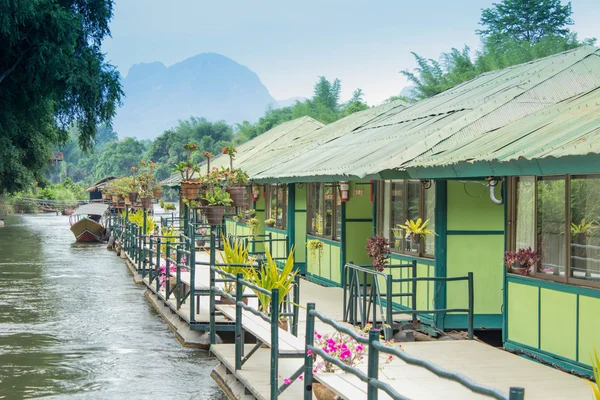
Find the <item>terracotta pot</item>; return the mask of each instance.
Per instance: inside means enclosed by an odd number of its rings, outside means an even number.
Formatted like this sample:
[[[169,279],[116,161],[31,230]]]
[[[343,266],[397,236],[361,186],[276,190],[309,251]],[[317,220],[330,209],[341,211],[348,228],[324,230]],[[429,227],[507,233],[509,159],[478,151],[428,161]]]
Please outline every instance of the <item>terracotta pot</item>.
[[[206,241],[204,240],[197,240],[195,241],[196,247],[204,247],[206,245]]]
[[[222,221],[225,210],[225,206],[208,206],[203,208],[203,212],[207,219],[209,225],[213,226],[222,224]]]
[[[181,184],[181,188],[183,197],[189,200],[195,200],[199,198],[200,190],[200,182],[198,181],[182,181]]]
[[[125,198],[121,195],[117,195],[116,198],[116,202],[122,202],[124,199]]]
[[[138,197],[138,193],[136,192],[129,192],[128,195],[129,200],[131,203],[135,203],[136,202]]]
[[[287,319],[283,320],[279,320],[278,324],[279,328],[287,332],[288,330],[289,332],[289,320]]]
[[[217,301],[220,301],[221,304],[231,305],[235,305],[235,302],[226,297],[222,296],[219,297],[221,298]],[[248,303],[248,298],[244,297],[242,300],[243,303],[247,305]]]
[[[326,386],[318,382],[313,381],[312,388],[312,390],[317,400],[337,400],[338,398],[337,394],[330,389]]]
[[[208,206],[208,201],[206,199],[202,198],[199,199],[199,204],[203,207],[204,207]]]
[[[512,272],[516,274],[523,275],[529,275],[529,268],[519,267],[511,267]]]
[[[102,193],[102,199],[107,200],[111,200],[111,196],[112,197],[110,194],[106,193]]]
[[[236,207],[243,207],[245,204],[245,198],[246,188],[244,187],[229,187],[225,189],[230,195],[230,196],[233,201],[232,205]]]
[[[141,203],[143,208],[149,209],[152,208],[152,202],[153,198],[151,197],[144,197],[146,198],[141,198]]]
[[[160,199],[162,197],[163,191],[162,189],[153,189],[153,194],[155,199]]]

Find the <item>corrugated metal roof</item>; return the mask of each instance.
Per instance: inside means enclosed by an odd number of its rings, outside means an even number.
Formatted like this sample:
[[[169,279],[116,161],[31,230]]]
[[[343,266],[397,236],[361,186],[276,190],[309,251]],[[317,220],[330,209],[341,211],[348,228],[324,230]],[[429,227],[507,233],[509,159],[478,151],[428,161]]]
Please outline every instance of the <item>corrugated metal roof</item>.
[[[402,170],[430,165],[439,165],[476,160],[486,156],[469,145],[474,142],[490,143],[507,129],[517,136],[529,136],[528,157],[546,157],[548,153],[545,148],[538,147],[537,131],[529,131],[516,122],[545,109],[551,109],[554,105],[600,87],[600,49],[588,46],[501,70],[489,72],[428,99],[423,100],[407,108],[392,108],[376,119],[347,134],[335,138],[262,170],[256,177],[262,180],[292,181],[376,177],[383,171]],[[567,132],[574,138],[586,135],[584,130]],[[594,116],[599,106],[593,102],[587,106],[593,108],[590,115]],[[578,152],[572,145],[562,155],[570,155],[569,151]]]
[[[237,153],[233,163],[235,168],[242,168],[247,171],[251,179],[259,179],[262,173],[268,173],[282,163],[293,160],[307,151],[317,148],[321,145],[345,135],[391,110],[407,108],[407,103],[398,100],[352,114],[326,126],[309,117],[303,117],[282,124],[237,147]],[[211,167],[229,166],[229,157],[220,155],[211,160]],[[179,175],[175,175],[160,183],[166,186],[179,186],[180,179]]]

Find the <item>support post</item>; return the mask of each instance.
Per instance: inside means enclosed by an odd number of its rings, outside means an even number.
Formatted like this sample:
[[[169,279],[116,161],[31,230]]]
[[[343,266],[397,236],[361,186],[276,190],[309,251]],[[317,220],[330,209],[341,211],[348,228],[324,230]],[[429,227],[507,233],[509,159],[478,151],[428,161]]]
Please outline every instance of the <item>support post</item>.
[[[279,317],[279,289],[272,289],[271,300],[271,359],[270,366],[271,364],[270,387],[270,400],[276,400],[279,394],[278,371],[278,355],[279,345],[278,341]]]
[[[293,323],[291,327],[292,334],[295,336],[298,336],[299,311],[300,295],[300,278],[298,274],[295,277],[295,283],[293,289],[293,303],[292,307],[293,313]]]
[[[171,252],[170,241],[167,240],[165,246],[166,244],[165,259],[165,286],[166,300],[168,300],[170,296],[171,292],[170,281],[170,262],[169,260]]]
[[[389,326],[384,328],[385,341],[392,339],[393,329],[393,303],[392,292],[393,288],[391,270],[390,274],[386,276],[386,314],[385,323]]]
[[[156,288],[157,294],[160,290],[161,285],[159,277],[160,271],[161,257],[160,253],[161,247],[161,238],[157,236],[156,241],[156,247],[157,245],[156,254],[156,264],[154,267],[156,279]],[[166,262],[165,264],[165,275],[164,279],[168,281],[168,267]]]
[[[210,281],[209,318],[209,328],[210,344],[212,345],[216,343],[215,308],[215,293],[214,288],[216,283],[215,280],[215,272],[214,270],[216,257],[215,250],[215,246],[216,242],[215,237],[215,226],[211,224],[210,229],[210,269],[209,267],[210,275]]]
[[[468,276],[468,311],[469,309],[468,316],[468,339],[471,340],[473,339],[474,321],[474,296],[473,277],[473,273],[469,271]]]
[[[313,398],[312,392],[313,370],[313,362],[314,360],[312,354],[308,354],[308,346],[314,346],[314,329],[315,317],[311,313],[315,308],[315,303],[307,303],[306,335],[305,333],[305,357],[304,386],[305,384],[304,393],[304,400],[312,400]]]
[[[367,366],[369,382],[368,381],[367,396],[367,400],[377,400],[378,396],[378,389],[372,385],[372,380],[378,380],[379,362],[379,350],[371,345],[375,342],[379,342],[380,331],[376,329],[371,329],[369,332],[369,339],[368,362],[368,366]]]
[[[413,279],[412,284],[412,288],[411,305],[413,310],[417,310],[417,281]],[[411,269],[412,273],[412,278],[417,278],[417,264],[416,260],[412,260],[412,265]],[[416,325],[418,317],[416,313],[412,314],[413,321]]]
[[[189,289],[190,293],[189,297],[190,307],[190,323],[196,323],[196,308],[195,285],[195,227],[194,220],[188,222],[189,231],[188,235],[189,239],[189,251],[190,253],[188,258],[190,274],[190,285]]]
[[[236,310],[235,333],[235,371],[241,369],[242,365],[242,358],[244,342],[244,335],[242,327],[242,308],[239,303],[243,301],[243,289],[242,285],[240,281],[243,277],[243,273],[238,273],[236,277]]]

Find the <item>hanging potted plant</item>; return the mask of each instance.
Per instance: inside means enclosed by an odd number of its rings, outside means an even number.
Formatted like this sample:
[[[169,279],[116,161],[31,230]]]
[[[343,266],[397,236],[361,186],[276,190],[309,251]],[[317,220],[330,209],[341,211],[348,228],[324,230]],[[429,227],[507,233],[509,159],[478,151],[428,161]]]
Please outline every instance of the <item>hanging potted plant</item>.
[[[540,260],[540,258],[535,251],[528,247],[527,249],[521,248],[514,252],[507,251],[505,254],[504,261],[508,271],[514,273],[525,276],[530,275],[532,269]]]
[[[203,208],[203,212],[211,226],[217,225],[221,225],[223,216],[225,211],[225,207],[229,205],[232,201],[228,193],[221,188],[216,185],[213,189],[206,192],[205,199],[208,205]]]
[[[154,198],[156,199],[160,199],[162,197],[163,191],[162,187],[158,184],[157,184],[152,188]]]
[[[249,229],[252,236],[255,237],[258,235],[259,227],[260,223],[258,219],[254,217],[252,218],[251,218],[247,221],[247,225]]]
[[[248,174],[240,168],[236,169],[233,168],[233,160],[237,151],[233,146],[225,146],[222,150],[222,154],[229,156],[230,162],[230,168],[224,168],[222,172],[225,179],[225,183],[226,189],[229,193],[233,201],[233,205],[236,207],[243,207],[245,203],[246,186],[248,183]]]
[[[176,164],[175,171],[179,172],[181,176],[181,190],[184,198],[190,200],[195,200],[199,198],[200,194],[200,182],[198,179],[194,179],[194,175],[199,173],[200,169],[197,163],[191,161],[191,153],[198,150],[197,144],[193,143],[184,144],[184,147],[187,151],[187,160]]]
[[[383,271],[389,259],[389,251],[391,243],[384,237],[379,235],[377,235],[368,239],[366,249],[369,257],[373,259],[372,265],[375,270],[380,272]]]
[[[268,227],[274,227],[276,223],[276,220],[272,218],[270,218],[265,220],[265,225]]]
[[[420,254],[419,247],[421,243],[421,239],[425,238],[427,236],[438,236],[435,232],[427,227],[429,220],[423,222],[421,218],[418,218],[416,222],[413,220],[406,220],[405,225],[398,224],[397,227],[405,231],[405,239],[410,239],[410,250],[414,251],[418,254]]]
[[[322,241],[313,239],[314,240],[308,240],[306,244],[309,254],[311,260],[313,264],[315,264],[321,260],[323,249],[323,243]]]
[[[129,188],[127,196],[131,205],[137,201],[139,193],[139,185],[136,179],[138,168],[134,166],[130,168],[133,175],[131,177],[127,177],[121,178],[127,182]]]

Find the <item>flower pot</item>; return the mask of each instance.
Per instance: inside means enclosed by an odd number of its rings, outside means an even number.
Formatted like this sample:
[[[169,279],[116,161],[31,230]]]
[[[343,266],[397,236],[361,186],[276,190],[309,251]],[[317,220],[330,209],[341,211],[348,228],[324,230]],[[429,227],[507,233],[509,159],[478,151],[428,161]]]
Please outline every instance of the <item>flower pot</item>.
[[[312,390],[317,400],[337,400],[338,398],[337,394],[330,389],[326,386],[318,382],[313,381],[312,388]]]
[[[200,206],[204,207],[208,206],[208,201],[206,199],[202,198],[200,198],[199,201]]]
[[[230,198],[231,198],[233,202],[233,206],[238,207],[243,207],[245,204],[245,198],[246,188],[244,187],[229,187],[225,190],[230,194]]]
[[[220,296],[220,297],[217,301],[221,303],[219,304],[231,305],[235,305],[235,302],[226,297],[222,296]],[[243,296],[242,301],[243,303],[247,305],[248,303],[248,298],[244,297]]]
[[[529,272],[530,268],[522,267],[511,267],[512,272],[521,275],[529,275]]]
[[[141,198],[140,202],[141,200],[142,207],[147,209],[152,208],[152,197],[143,197],[145,198]]]
[[[106,193],[102,193],[102,199],[105,200],[111,200],[112,196],[110,194]]]
[[[225,206],[208,206],[203,208],[203,212],[207,219],[208,223],[212,226],[217,225],[221,225],[223,217],[225,210]]]
[[[125,198],[121,195],[117,195],[116,198],[116,202],[122,202],[124,199]]]
[[[162,189],[153,189],[153,194],[155,199],[160,199],[162,197],[163,191]]]
[[[198,199],[200,192],[200,182],[198,181],[182,181],[181,184],[182,196],[188,200],[194,200]]]
[[[288,330],[289,332],[289,321],[288,319],[282,320],[280,319],[278,322],[278,327],[283,330],[287,332]]]
[[[138,193],[136,192],[129,192],[128,194],[128,198],[131,203],[135,203],[136,202],[138,197]]]

